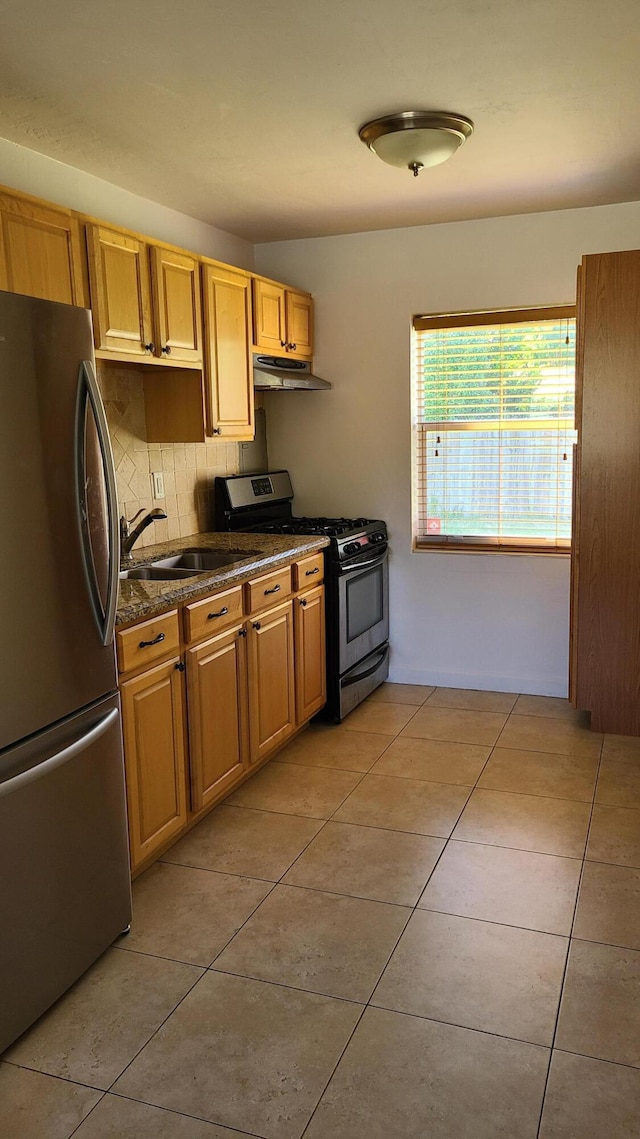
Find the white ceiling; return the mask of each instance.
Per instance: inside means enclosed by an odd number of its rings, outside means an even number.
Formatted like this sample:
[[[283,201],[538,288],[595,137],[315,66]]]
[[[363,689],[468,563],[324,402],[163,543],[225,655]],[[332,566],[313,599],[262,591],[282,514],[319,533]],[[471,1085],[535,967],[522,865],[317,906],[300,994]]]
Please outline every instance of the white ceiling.
[[[255,242],[627,201],[640,198],[640,17],[637,0],[331,0],[17,0],[0,0],[0,135]],[[357,128],[369,118],[401,109],[443,109],[467,115],[475,121],[475,134],[449,163],[414,177],[382,163],[359,142]]]

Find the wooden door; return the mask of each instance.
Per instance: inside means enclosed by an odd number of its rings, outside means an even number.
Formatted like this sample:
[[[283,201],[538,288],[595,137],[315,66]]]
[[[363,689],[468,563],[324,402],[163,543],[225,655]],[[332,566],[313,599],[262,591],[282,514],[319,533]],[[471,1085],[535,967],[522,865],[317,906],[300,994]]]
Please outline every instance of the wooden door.
[[[253,279],[253,300],[254,344],[262,350],[272,355],[283,356],[286,350],[286,339],[285,326],[286,322],[285,291],[283,287],[258,279]]]
[[[147,245],[141,239],[96,225],[87,225],[87,241],[95,343],[97,349],[114,353],[118,356],[153,357],[155,348],[152,329],[150,279]]]
[[[180,832],[187,820],[187,798],[185,753],[184,682],[179,658],[172,659],[122,683],[121,690],[131,861],[133,871],[168,843],[173,836]]]
[[[248,720],[247,705],[246,632],[243,626],[236,626],[187,652],[188,721],[189,725],[192,811],[197,812],[218,798],[237,781],[245,766],[247,755]]]
[[[286,290],[286,336],[288,353],[300,357],[311,358],[313,354],[313,301],[310,295]]]
[[[248,624],[249,721],[250,733],[250,762],[255,763],[264,758],[287,739],[295,729],[295,679],[294,672],[292,603],[288,602],[262,614]]]
[[[294,638],[296,693],[296,717],[298,725],[305,723],[324,706],[326,699],[325,609],[324,586],[319,586],[294,600]]]
[[[69,210],[39,203],[28,198],[16,197],[6,193],[0,193],[0,289],[45,299],[82,306],[86,304],[82,262],[82,247],[79,223]]]
[[[203,359],[199,267],[197,259],[187,254],[152,245],[151,254],[154,312],[157,340],[156,355],[168,361],[200,367]]]
[[[240,440],[254,439],[254,394],[251,355],[251,341],[252,331],[250,278],[244,274],[204,264],[203,269],[204,297],[204,320],[206,340],[207,407],[208,413],[207,434]]]

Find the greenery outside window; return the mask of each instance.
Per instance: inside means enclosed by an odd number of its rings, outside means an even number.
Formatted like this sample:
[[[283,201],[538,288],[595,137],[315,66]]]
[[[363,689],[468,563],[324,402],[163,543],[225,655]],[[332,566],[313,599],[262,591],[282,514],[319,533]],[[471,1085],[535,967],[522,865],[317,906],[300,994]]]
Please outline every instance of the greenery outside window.
[[[519,552],[568,553],[571,537],[575,380],[575,307],[421,317],[413,320],[413,479],[414,547]]]

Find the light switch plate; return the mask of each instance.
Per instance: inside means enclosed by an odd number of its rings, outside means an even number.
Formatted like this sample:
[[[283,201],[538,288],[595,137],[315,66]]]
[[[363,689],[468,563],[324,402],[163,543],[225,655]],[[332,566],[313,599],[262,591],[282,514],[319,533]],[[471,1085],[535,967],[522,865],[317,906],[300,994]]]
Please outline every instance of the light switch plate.
[[[152,472],[153,496],[154,500],[160,499],[165,497],[164,478],[163,472]]]

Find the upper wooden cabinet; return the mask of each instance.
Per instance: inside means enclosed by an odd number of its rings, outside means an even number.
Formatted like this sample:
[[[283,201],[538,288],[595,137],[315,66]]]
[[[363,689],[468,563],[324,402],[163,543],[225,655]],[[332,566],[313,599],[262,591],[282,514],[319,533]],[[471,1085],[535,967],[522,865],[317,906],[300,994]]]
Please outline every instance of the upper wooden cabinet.
[[[86,228],[91,293],[94,321],[94,336],[97,349],[140,356],[152,356],[156,347],[153,343],[150,278],[147,246],[139,239],[104,227],[91,225]]]
[[[253,439],[255,433],[254,420],[254,395],[251,359],[252,319],[251,310],[251,280],[248,275],[205,262],[203,267],[204,322],[206,339],[205,368],[207,423],[207,434],[240,440]]]
[[[201,366],[203,360],[199,268],[199,261],[190,255],[155,245],[151,247],[151,260],[155,324],[157,335],[156,355],[175,361]]]
[[[259,278],[254,278],[253,285],[254,345],[257,350],[276,356],[290,355],[294,358],[310,358],[313,353],[313,302],[310,295],[286,288],[276,283]]]
[[[86,302],[83,270],[82,247],[79,223],[71,211],[41,203],[28,197],[15,196],[0,191],[0,289],[59,302],[84,306]]]
[[[190,255],[160,246],[150,245],[141,238],[104,226],[89,224],[87,228],[87,244],[96,349],[101,356],[125,359],[135,357],[151,362],[198,368],[202,367],[202,327],[198,260]]]
[[[637,489],[640,477],[640,250],[584,256],[579,277],[578,306],[576,421],[578,441],[574,479],[574,531],[572,552],[571,661],[571,698],[578,708],[590,711],[593,731],[640,736],[640,510]]]

